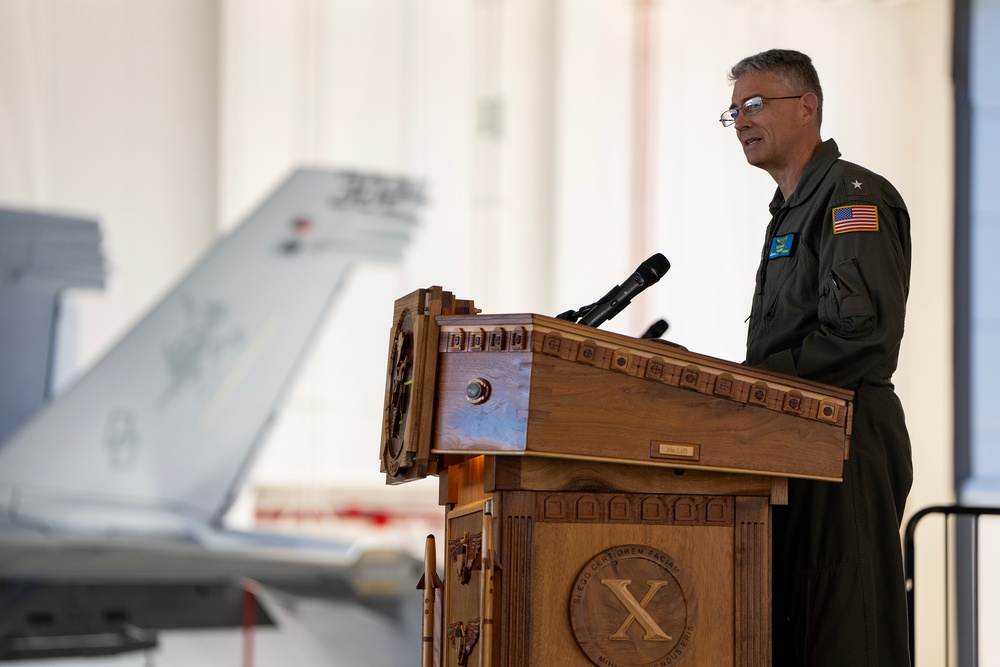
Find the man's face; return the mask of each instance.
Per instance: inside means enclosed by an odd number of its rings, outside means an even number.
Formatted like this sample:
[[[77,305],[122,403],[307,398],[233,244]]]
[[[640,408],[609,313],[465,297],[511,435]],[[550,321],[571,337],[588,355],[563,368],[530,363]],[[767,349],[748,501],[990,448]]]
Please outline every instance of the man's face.
[[[734,126],[748,163],[772,173],[785,167],[791,159],[802,128],[800,106],[796,99],[765,100],[762,111],[753,115],[739,113]],[[741,109],[744,102],[752,97],[777,98],[801,93],[782,78],[772,73],[746,73],[739,77],[734,85],[732,97],[732,108]]]

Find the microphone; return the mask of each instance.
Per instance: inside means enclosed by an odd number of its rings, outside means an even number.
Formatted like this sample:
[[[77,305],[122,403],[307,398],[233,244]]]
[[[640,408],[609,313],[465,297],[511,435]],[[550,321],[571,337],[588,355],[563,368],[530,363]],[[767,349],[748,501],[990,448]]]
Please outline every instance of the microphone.
[[[659,339],[666,331],[670,327],[667,321],[663,319],[660,319],[654,323],[639,337],[642,339]]]
[[[634,297],[651,285],[657,282],[670,268],[670,262],[660,253],[656,253],[641,264],[631,276],[620,286],[616,285],[580,319],[579,323],[589,326],[596,327],[607,320],[611,319],[628,305]]]

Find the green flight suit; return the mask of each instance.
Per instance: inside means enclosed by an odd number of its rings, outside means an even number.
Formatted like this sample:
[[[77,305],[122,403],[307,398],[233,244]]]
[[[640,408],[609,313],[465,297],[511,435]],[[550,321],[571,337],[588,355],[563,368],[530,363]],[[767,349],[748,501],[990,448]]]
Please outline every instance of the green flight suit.
[[[850,449],[842,483],[791,479],[788,507],[775,507],[773,527],[774,623],[774,665],[905,667],[909,666],[906,603],[898,527],[912,480],[911,449],[902,409],[891,382],[903,333],[910,267],[909,216],[902,198],[889,182],[868,170],[842,160],[835,142],[827,139],[813,157],[788,200],[784,200],[779,189],[770,206],[772,219],[768,228],[749,321],[746,364],[856,390]]]

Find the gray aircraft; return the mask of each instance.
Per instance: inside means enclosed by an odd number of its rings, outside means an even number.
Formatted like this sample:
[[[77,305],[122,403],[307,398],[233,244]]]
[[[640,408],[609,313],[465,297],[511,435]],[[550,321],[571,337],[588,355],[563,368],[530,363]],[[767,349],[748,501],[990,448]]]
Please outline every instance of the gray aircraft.
[[[202,261],[107,354],[59,396],[31,415],[23,405],[16,407],[11,433],[0,445],[0,660],[110,654],[155,646],[158,629],[229,626],[247,619],[247,580],[284,593],[353,601],[397,620],[404,618],[421,565],[401,552],[364,550],[355,545],[225,529],[222,520],[241,486],[296,367],[351,264],[360,259],[389,260],[399,257],[415,226],[421,188],[409,180],[305,168],[296,172],[238,227],[212,247]],[[17,272],[4,271],[1,294],[16,289]],[[271,622],[266,610],[258,605],[251,610],[257,623]],[[90,272],[82,284],[99,287],[102,279]],[[24,358],[24,350],[7,348],[0,355]],[[51,345],[43,334],[38,345]],[[97,228],[83,231],[92,239]]]

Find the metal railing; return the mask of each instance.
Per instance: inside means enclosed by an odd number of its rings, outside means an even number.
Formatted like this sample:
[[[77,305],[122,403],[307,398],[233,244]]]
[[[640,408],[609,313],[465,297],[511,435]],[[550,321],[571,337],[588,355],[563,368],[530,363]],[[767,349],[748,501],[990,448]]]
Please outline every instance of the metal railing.
[[[904,536],[904,565],[908,611],[909,641],[911,665],[916,665],[915,646],[915,612],[916,590],[915,567],[915,532],[918,522],[927,515],[934,514],[944,515],[945,583],[945,655],[949,656],[949,638],[950,620],[948,600],[950,599],[949,588],[949,516],[965,516],[974,517],[971,527],[971,579],[967,588],[971,597],[969,606],[972,616],[970,644],[973,652],[973,665],[978,665],[978,587],[979,573],[978,550],[979,520],[982,515],[1000,515],[1000,507],[985,507],[950,505],[927,507],[914,514],[907,523]]]

